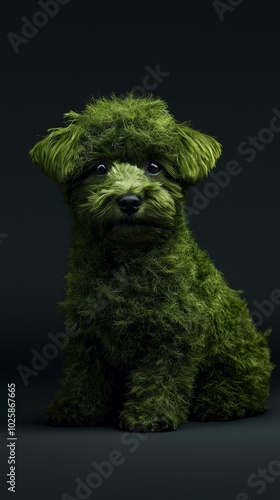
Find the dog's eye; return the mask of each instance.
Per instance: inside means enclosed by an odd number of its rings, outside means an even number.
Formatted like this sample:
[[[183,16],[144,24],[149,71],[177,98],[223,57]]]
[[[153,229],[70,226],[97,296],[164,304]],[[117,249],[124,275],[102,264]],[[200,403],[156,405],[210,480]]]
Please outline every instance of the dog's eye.
[[[156,163],[152,162],[147,165],[146,170],[150,175],[156,175],[160,173],[162,169],[161,165],[160,165]]]
[[[94,166],[94,171],[98,176],[102,176],[106,175],[107,171],[107,169],[106,165],[105,165],[101,163]]]

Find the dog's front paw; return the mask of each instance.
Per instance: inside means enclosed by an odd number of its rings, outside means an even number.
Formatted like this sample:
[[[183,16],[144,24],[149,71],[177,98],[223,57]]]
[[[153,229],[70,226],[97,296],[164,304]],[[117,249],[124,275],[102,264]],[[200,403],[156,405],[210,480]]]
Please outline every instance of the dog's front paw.
[[[129,432],[156,432],[173,431],[177,429],[179,423],[175,417],[174,418],[155,412],[150,414],[146,414],[146,412],[141,413],[141,407],[135,411],[124,409],[121,413],[119,419],[119,425],[120,429],[125,430]]]
[[[72,403],[69,401],[60,402],[57,400],[52,400],[48,405],[45,410],[44,415],[44,419],[47,424],[54,426],[79,426],[83,425],[83,420],[80,414],[79,408],[77,404]]]
[[[49,403],[45,410],[44,415],[44,419],[47,424],[54,426],[65,426],[78,427],[88,425],[94,425],[98,423],[101,419],[100,415],[94,415],[94,412],[82,412],[79,404],[70,400],[61,400],[55,399]]]

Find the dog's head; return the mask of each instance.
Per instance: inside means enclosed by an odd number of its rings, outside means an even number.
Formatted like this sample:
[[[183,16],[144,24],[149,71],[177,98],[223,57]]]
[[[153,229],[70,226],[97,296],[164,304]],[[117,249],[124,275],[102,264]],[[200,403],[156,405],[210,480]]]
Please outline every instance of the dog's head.
[[[182,213],[187,188],[203,179],[214,166],[221,153],[220,144],[213,138],[191,128],[189,122],[179,123],[170,113],[165,102],[159,98],[147,97],[138,97],[128,94],[125,98],[113,96],[109,99],[102,98],[90,101],[82,113],[70,112],[65,115],[67,122],[65,127],[49,129],[50,134],[36,144],[30,153],[32,160],[39,165],[48,176],[59,184],[70,208],[72,216],[85,230],[99,237],[106,237],[115,241],[130,243],[153,240],[174,227]]]

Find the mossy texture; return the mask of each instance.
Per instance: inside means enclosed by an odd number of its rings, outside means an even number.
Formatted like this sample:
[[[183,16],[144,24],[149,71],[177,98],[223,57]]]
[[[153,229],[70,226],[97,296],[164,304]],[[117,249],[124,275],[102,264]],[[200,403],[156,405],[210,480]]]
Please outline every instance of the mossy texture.
[[[60,306],[64,314],[67,338],[62,349],[63,367],[59,390],[45,411],[46,421],[52,425],[99,425],[111,418],[118,418],[120,428],[130,431],[156,431],[173,430],[188,420],[227,420],[259,414],[267,409],[270,376],[273,368],[268,342],[269,330],[263,333],[256,329],[241,291],[232,290],[205,251],[199,248],[188,226],[184,211],[189,186],[202,180],[214,166],[221,153],[221,147],[217,140],[191,128],[190,122],[179,123],[172,115],[164,101],[153,96],[139,97],[128,96],[90,99],[83,113],[71,112],[67,114],[65,127],[48,130],[49,134],[35,145],[31,152],[31,159],[40,165],[45,173],[59,185],[71,217],[73,237],[69,255],[65,297]],[[141,204],[133,214],[124,213],[118,200],[125,195],[135,195]]]

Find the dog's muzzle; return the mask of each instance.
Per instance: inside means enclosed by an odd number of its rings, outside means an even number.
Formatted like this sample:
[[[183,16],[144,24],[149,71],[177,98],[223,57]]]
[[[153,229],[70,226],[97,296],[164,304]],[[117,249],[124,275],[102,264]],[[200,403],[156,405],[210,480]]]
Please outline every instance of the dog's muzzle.
[[[117,199],[117,203],[121,211],[126,214],[130,216],[137,212],[141,206],[142,203],[140,198],[138,196],[134,195],[127,194],[122,196]]]

